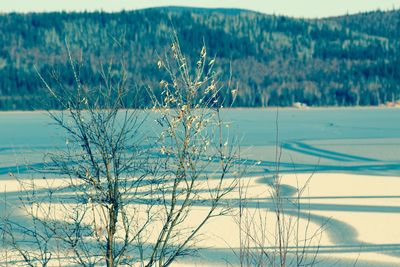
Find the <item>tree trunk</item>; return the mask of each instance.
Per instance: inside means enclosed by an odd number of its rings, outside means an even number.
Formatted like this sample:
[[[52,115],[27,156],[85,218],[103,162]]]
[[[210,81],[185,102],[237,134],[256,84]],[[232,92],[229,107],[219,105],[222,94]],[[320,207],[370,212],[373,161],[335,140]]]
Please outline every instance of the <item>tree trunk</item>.
[[[109,211],[109,225],[107,242],[106,263],[107,267],[113,267],[115,266],[114,259],[114,246],[113,248],[114,241],[114,237],[116,230],[116,218],[117,214],[114,206],[112,206]]]

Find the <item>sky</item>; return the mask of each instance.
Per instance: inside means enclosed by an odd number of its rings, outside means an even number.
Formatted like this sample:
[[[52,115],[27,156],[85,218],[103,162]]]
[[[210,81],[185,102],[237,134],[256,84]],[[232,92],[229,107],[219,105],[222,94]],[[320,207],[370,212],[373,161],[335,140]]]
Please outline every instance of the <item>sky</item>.
[[[168,6],[180,6],[209,7],[214,8],[218,7],[231,8],[240,8],[253,10],[268,14],[284,15],[296,17],[311,18],[315,18],[342,15],[374,10],[379,9],[383,10],[400,9],[400,0],[160,0],[156,1],[152,0],[0,0],[0,13],[5,13],[14,11],[19,12],[78,11],[90,11],[101,10],[109,12],[113,12],[123,10],[133,10],[151,7]]]

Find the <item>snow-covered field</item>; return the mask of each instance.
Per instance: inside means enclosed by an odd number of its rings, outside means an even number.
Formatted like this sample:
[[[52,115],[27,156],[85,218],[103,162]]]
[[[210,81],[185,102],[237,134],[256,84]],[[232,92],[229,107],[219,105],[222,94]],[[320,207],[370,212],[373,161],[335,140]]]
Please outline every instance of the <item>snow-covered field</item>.
[[[400,149],[400,109],[316,109],[304,110],[282,109],[279,113],[279,141],[282,146],[282,154],[280,166],[282,178],[282,191],[286,199],[295,199],[297,190],[312,176],[302,196],[301,204],[300,229],[307,229],[307,235],[318,232],[309,249],[318,247],[318,266],[400,266],[400,260]],[[22,179],[36,178],[39,183],[44,183],[40,176],[30,167],[40,168],[44,153],[61,148],[66,136],[49,124],[46,115],[39,113],[0,113],[0,193],[0,200],[7,199],[9,207],[18,206],[19,183],[8,173],[13,173]],[[269,185],[274,170],[276,129],[275,124],[276,110],[244,109],[242,110],[229,110],[224,113],[225,120],[232,122],[230,135],[241,135],[242,155],[252,167],[242,179],[248,184],[247,209],[252,212],[257,209],[267,216],[267,228],[270,233],[274,233],[275,223]],[[231,216],[224,216],[211,221],[203,230],[203,236],[197,246],[204,248],[197,259],[189,258],[181,261],[173,266],[220,266],[235,265],[238,260],[234,253],[239,246],[239,230],[234,211]],[[297,209],[290,205],[285,205],[289,216],[296,214]],[[194,219],[203,212],[204,207],[195,207]],[[234,202],[239,196],[234,192],[227,196]],[[64,181],[55,179],[53,186]],[[4,209],[0,209],[0,215],[4,214]]]

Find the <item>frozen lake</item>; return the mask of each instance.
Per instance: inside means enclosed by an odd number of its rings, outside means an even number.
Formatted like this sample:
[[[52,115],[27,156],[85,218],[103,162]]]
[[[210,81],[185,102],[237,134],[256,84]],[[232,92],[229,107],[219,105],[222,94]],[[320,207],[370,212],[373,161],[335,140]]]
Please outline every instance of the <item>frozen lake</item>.
[[[305,110],[283,109],[279,110],[279,140],[283,148],[283,171],[291,171],[291,167],[296,166],[297,172],[315,170],[333,172],[346,172],[362,174],[399,175],[400,169],[399,163],[400,159],[400,109],[315,109]],[[0,116],[0,176],[14,170],[18,164],[21,174],[26,163],[40,163],[44,153],[58,148],[62,149],[65,145],[65,134],[52,125],[50,120],[45,113],[35,112],[2,112]],[[273,150],[276,137],[276,111],[272,109],[265,110],[259,109],[237,109],[223,112],[224,120],[232,123],[229,129],[230,136],[240,138],[242,147],[250,159],[263,160],[266,165],[275,158]],[[144,126],[142,131],[155,131],[149,126]]]

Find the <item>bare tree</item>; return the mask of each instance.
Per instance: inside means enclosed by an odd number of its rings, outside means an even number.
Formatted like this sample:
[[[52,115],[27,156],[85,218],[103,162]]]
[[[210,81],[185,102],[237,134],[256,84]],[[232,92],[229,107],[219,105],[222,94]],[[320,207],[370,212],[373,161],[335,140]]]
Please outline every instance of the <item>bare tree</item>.
[[[104,260],[106,266],[117,266],[128,259],[125,257],[137,247],[136,242],[143,233],[151,219],[150,211],[153,206],[150,201],[142,201],[141,205],[135,204],[152,194],[152,175],[154,165],[148,161],[149,155],[142,145],[146,140],[140,129],[145,118],[144,113],[137,110],[126,110],[124,105],[129,87],[127,83],[128,75],[125,69],[123,56],[115,65],[112,61],[102,65],[100,70],[101,84],[96,88],[88,88],[80,78],[81,62],[75,62],[68,47],[69,62],[74,75],[75,85],[70,88],[62,84],[56,72],[51,75],[57,86],[52,86],[39,74],[47,90],[62,107],[62,111],[49,111],[49,115],[55,124],[63,129],[66,134],[65,149],[59,153],[47,155],[47,167],[45,171],[62,177],[62,182],[55,187],[49,184],[40,189],[33,187],[26,191],[22,198],[24,210],[35,223],[26,227],[14,222],[8,222],[8,229],[12,229],[12,233],[19,232],[34,238],[33,242],[41,248],[51,242],[59,244],[61,250],[75,262],[82,266],[93,266]],[[37,265],[37,259],[25,257],[32,253],[33,247],[21,251],[25,262]],[[46,256],[47,262],[41,261],[41,266],[46,266],[51,257],[55,255],[53,250],[47,248],[45,252],[38,251],[39,255]],[[14,248],[23,248],[23,241],[16,239],[14,235],[10,235]],[[42,233],[49,233],[45,237]]]
[[[176,34],[174,34],[170,51],[158,61],[158,67],[165,72],[165,79],[161,81],[160,85],[163,89],[161,98],[153,96],[156,113],[159,114],[157,121],[161,129],[161,135],[159,141],[160,152],[164,157],[164,166],[161,170],[162,176],[165,181],[160,189],[163,208],[160,213],[162,223],[162,227],[159,231],[147,266],[169,266],[176,258],[192,252],[202,228],[210,219],[227,214],[231,207],[228,202],[223,202],[224,198],[235,189],[237,182],[233,167],[237,159],[239,150],[234,140],[224,133],[226,126],[222,119],[221,110],[223,106],[223,100],[220,96],[220,90],[227,89],[219,86],[218,75],[214,68],[215,58],[209,58],[204,45],[194,67],[191,68],[190,60],[183,54]],[[195,206],[202,206],[205,210],[201,217],[189,225],[191,215],[194,211]]]
[[[154,105],[152,111],[127,110],[124,105],[128,100],[128,77],[122,56],[117,64],[111,62],[101,65],[100,75],[102,82],[97,88],[88,88],[80,78],[81,62],[75,61],[68,47],[70,66],[74,74],[75,84],[71,87],[64,86],[55,72],[51,75],[57,86],[52,85],[39,73],[45,87],[63,109],[59,111],[48,111],[52,121],[66,133],[65,147],[61,152],[47,155],[47,168],[43,171],[56,175],[59,179],[44,178],[45,183],[40,186],[35,180],[23,191],[21,199],[24,212],[33,223],[27,225],[9,220],[1,227],[7,232],[13,248],[19,252],[22,265],[47,266],[49,262],[58,262],[59,266],[73,263],[82,266],[168,266],[180,257],[195,253],[199,247],[195,246],[202,229],[211,218],[224,215],[230,210],[229,203],[222,201],[236,187],[237,179],[228,176],[234,165],[237,151],[228,136],[224,134],[225,125],[221,115],[222,101],[219,95],[222,88],[218,84],[218,76],[214,69],[215,58],[208,59],[205,47],[203,47],[193,71],[181,50],[175,33],[171,49],[156,65],[165,72],[166,79],[160,82],[163,92],[162,97],[153,95]],[[144,133],[143,124],[150,128],[148,117],[156,116],[157,128],[153,137]],[[20,232],[35,246],[27,246],[21,238]],[[204,208],[205,212],[193,217],[196,207]]]
[[[291,266],[315,266],[319,248],[319,244],[324,228],[324,224],[315,230],[310,230],[311,218],[311,214],[304,205],[302,197],[312,177],[312,174],[301,186],[297,178],[297,184],[295,196],[285,196],[282,191],[282,176],[280,172],[280,166],[282,151],[279,140],[279,128],[278,126],[279,118],[277,109],[276,122],[275,161],[275,168],[272,175],[272,178],[268,185],[268,190],[269,194],[266,199],[271,201],[271,205],[263,205],[259,202],[255,203],[249,203],[248,198],[248,190],[249,182],[242,181],[239,185],[239,211],[236,220],[239,230],[239,234],[240,246],[237,255],[241,266],[278,266],[282,267]]]

